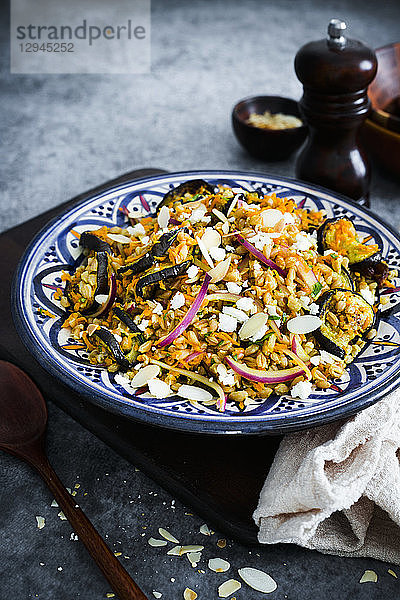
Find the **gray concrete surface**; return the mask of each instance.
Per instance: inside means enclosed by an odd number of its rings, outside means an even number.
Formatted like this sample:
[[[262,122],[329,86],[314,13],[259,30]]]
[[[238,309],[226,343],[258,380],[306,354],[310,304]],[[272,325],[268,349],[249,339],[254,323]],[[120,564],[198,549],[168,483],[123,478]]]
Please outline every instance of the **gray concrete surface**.
[[[319,2],[310,0],[242,1],[152,1],[152,72],[147,75],[112,76],[80,75],[25,76],[9,74],[7,11],[3,12],[1,23],[0,136],[2,148],[0,166],[0,230],[13,226],[97,184],[131,169],[148,166],[177,170],[210,168],[249,169],[294,176],[294,161],[266,164],[253,160],[243,152],[232,135],[229,114],[235,101],[250,94],[267,93],[299,98],[302,92],[293,70],[293,58],[300,44],[323,36],[329,18],[338,16],[347,20],[350,34],[376,48],[399,38],[400,4],[395,0],[379,4],[370,0]],[[399,581],[387,572],[390,567],[400,575],[400,568],[368,559],[343,559],[306,551],[294,546],[262,547],[250,550],[230,540],[222,551],[216,545],[220,532],[206,538],[198,532],[203,520],[179,503],[54,406],[50,405],[49,454],[64,483],[77,491],[77,499],[126,566],[151,599],[153,589],[161,592],[166,600],[182,598],[185,586],[197,591],[199,599],[217,598],[217,586],[243,566],[254,566],[269,572],[279,585],[272,599],[387,599],[399,596]],[[12,458],[2,454],[0,497],[0,599],[104,600],[111,591],[79,542],[71,540],[71,526],[57,517],[58,509],[50,507],[51,497],[34,473]],[[399,183],[374,169],[371,207],[399,228],[400,222]],[[151,548],[147,543],[148,536],[158,537],[158,526],[167,528],[184,543],[200,543],[206,547],[198,567],[193,569],[186,558],[166,557],[165,548]],[[208,557],[220,556],[230,561],[231,568],[226,575],[212,573],[207,567]],[[264,596],[244,586],[234,595],[239,600],[256,600]],[[358,584],[364,569],[373,569],[379,574],[378,583]],[[36,528],[35,515],[45,516],[46,524],[42,531]]]

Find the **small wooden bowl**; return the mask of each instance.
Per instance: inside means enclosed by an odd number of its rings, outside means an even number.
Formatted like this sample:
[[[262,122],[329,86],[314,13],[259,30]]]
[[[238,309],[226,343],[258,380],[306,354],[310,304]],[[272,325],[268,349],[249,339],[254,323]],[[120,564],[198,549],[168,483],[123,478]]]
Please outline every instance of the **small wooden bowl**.
[[[300,127],[276,130],[263,129],[246,123],[251,113],[264,114],[268,109],[272,114],[279,113],[296,116],[301,119],[297,101],[277,96],[257,96],[244,99],[235,105],[232,112],[232,125],[237,138],[243,147],[254,157],[268,161],[286,160],[295,150],[299,148],[306,138],[308,130],[305,125]]]
[[[396,133],[400,133],[400,117],[390,113],[385,110],[389,103],[395,99],[400,97],[400,42],[379,48],[375,51],[378,59],[378,65],[377,74],[368,91],[369,96],[372,105],[371,118],[377,124]]]

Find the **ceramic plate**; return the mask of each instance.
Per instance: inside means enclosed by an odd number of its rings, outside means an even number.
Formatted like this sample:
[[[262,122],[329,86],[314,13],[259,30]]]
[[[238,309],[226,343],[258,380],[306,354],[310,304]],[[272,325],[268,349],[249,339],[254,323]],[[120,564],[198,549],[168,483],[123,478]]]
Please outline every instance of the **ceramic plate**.
[[[29,246],[20,263],[13,287],[13,311],[19,333],[27,347],[43,367],[90,401],[112,412],[137,420],[185,431],[208,433],[256,434],[294,431],[350,415],[373,403],[398,384],[400,376],[400,294],[391,294],[381,316],[376,340],[368,345],[332,389],[314,392],[305,402],[286,396],[273,396],[241,413],[232,405],[222,414],[212,407],[205,407],[174,396],[162,400],[133,395],[116,381],[106,370],[92,366],[88,361],[86,350],[69,337],[67,330],[61,328],[64,313],[54,296],[55,289],[61,286],[61,271],[70,269],[79,258],[80,252],[78,240],[73,233],[114,225],[122,226],[125,222],[123,206],[131,211],[140,210],[139,194],[143,195],[153,211],[166,191],[184,181],[200,177],[214,184],[222,183],[230,186],[275,193],[279,196],[290,196],[298,202],[304,201],[306,208],[325,209],[328,217],[345,215],[353,219],[357,230],[373,237],[382,249],[383,256],[392,268],[400,268],[400,236],[375,215],[345,198],[321,188],[292,180],[255,173],[216,171],[202,171],[159,175],[122,184],[92,197],[62,214],[43,229]]]

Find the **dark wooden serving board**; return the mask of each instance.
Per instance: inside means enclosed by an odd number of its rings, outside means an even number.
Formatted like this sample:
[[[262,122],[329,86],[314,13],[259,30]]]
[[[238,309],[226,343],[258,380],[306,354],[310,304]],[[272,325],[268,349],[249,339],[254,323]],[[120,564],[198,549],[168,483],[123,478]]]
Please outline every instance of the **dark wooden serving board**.
[[[249,544],[256,543],[257,530],[251,517],[257,503],[259,493],[281,438],[277,437],[245,436],[218,436],[187,434],[165,429],[157,428],[156,436],[154,427],[130,421],[107,412],[88,402],[48,374],[29,353],[18,336],[14,327],[10,304],[10,286],[19,260],[31,239],[48,221],[69,207],[114,185],[137,178],[164,172],[158,169],[142,169],[127,174],[108,182],[5,232],[0,235],[0,313],[2,317],[2,334],[0,340],[0,358],[15,363],[27,372],[35,381],[48,401],[52,401],[73,418],[128,460],[145,472],[152,478],[216,527],[243,543]]]

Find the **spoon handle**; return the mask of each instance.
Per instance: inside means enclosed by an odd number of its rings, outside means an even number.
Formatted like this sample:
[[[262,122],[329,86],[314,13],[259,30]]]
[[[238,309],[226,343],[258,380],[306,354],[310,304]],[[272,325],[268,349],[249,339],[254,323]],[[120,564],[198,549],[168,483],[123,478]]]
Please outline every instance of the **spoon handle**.
[[[34,460],[29,460],[30,464],[37,470],[52,492],[57,502],[77,534],[119,598],[119,600],[147,600],[147,598],[114,555],[98,532],[71,495],[67,491],[51,466],[46,456],[41,453],[41,455],[36,454]]]

